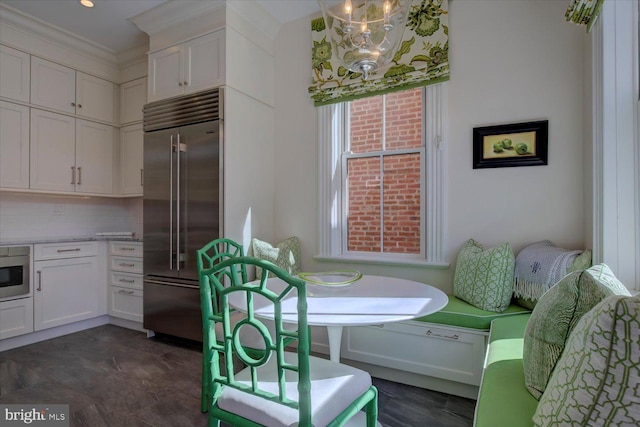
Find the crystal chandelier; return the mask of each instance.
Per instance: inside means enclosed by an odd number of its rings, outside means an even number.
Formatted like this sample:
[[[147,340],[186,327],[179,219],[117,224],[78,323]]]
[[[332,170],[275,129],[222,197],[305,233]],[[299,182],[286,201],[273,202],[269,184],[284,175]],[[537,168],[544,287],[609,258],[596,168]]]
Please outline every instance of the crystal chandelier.
[[[347,0],[341,1],[317,0],[322,10],[328,39],[331,43],[334,53],[345,68],[353,72],[362,73],[363,80],[367,80],[369,76],[389,63],[397,50],[403,35],[407,20],[408,12],[412,0]]]

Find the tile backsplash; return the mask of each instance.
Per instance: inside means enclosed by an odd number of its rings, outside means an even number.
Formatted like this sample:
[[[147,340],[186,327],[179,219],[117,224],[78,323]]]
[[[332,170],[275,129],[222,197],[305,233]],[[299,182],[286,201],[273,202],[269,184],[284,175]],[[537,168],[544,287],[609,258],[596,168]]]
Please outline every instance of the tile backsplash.
[[[142,237],[142,198],[123,199],[111,198],[60,196],[32,194],[9,193],[3,192],[0,196],[0,242],[13,240],[81,236],[91,236],[98,232],[119,231],[134,232],[137,237]]]

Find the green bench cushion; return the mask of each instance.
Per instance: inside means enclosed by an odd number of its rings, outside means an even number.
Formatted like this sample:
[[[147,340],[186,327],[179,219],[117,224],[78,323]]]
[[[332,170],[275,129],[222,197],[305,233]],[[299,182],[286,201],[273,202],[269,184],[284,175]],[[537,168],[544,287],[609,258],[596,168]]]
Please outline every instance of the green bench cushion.
[[[505,311],[500,313],[479,309],[459,299],[452,295],[448,295],[449,300],[447,305],[441,310],[433,314],[416,319],[416,320],[426,322],[467,328],[486,331],[490,329],[493,320],[531,312],[530,310],[514,304],[511,304]]]
[[[476,408],[475,427],[529,427],[533,426],[532,417],[539,402],[528,392],[524,382],[524,373],[522,361],[524,332],[530,315],[523,315],[497,319],[492,323],[489,341],[489,346],[485,369],[482,380],[481,391]]]

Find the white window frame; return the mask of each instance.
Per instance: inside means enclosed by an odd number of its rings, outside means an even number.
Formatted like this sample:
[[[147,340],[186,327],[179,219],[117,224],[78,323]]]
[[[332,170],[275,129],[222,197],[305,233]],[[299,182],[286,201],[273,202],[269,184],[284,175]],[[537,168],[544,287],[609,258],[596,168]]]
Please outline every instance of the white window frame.
[[[424,196],[422,201],[421,254],[351,252],[346,250],[346,234],[347,226],[344,206],[346,202],[346,178],[343,174],[344,149],[346,145],[348,132],[347,113],[348,103],[339,103],[318,107],[318,140],[319,144],[318,203],[318,254],[314,259],[319,260],[355,263],[400,264],[441,267],[449,267],[446,251],[446,172],[447,82],[425,87],[423,91],[423,128],[424,152],[422,192]]]
[[[602,11],[592,30],[593,116],[593,263],[603,262],[610,266],[618,278],[632,291],[640,289],[640,149],[638,59],[638,1],[609,1],[603,3]]]

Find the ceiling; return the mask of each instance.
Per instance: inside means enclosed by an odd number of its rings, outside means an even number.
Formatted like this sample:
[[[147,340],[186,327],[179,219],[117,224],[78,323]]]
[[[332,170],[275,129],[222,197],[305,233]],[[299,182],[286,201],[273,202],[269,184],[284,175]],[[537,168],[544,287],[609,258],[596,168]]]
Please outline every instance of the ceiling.
[[[117,53],[146,44],[149,37],[127,19],[168,1],[182,1],[180,0],[93,0],[96,7],[88,8],[81,6],[78,0],[0,0],[0,3],[19,10],[48,23],[82,37],[105,48],[113,53]],[[267,11],[282,23],[297,19],[311,14],[319,10],[317,0],[257,0]]]

